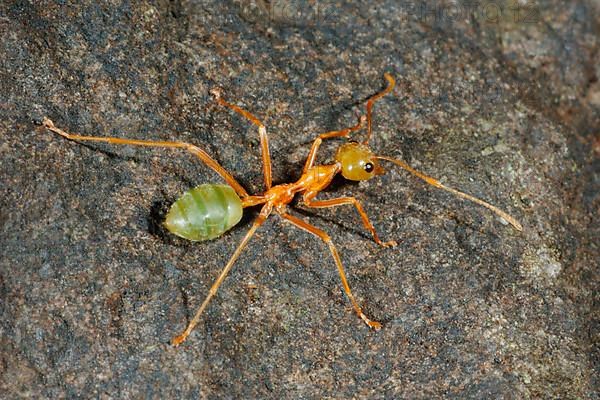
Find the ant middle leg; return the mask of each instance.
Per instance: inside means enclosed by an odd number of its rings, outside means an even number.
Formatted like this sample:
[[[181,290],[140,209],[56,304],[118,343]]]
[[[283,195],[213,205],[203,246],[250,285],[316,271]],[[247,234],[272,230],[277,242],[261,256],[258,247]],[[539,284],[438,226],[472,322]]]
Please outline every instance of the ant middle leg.
[[[344,291],[350,300],[357,315],[370,327],[376,330],[381,329],[381,324],[368,318],[363,312],[351,291],[339,254],[331,239],[327,233],[312,225],[296,217],[286,213],[281,213],[281,217],[285,219],[297,227],[318,237],[328,245],[338,270]]]
[[[249,112],[241,108],[222,99],[220,90],[215,88],[209,92],[214,96],[216,101],[221,105],[231,109],[232,110],[241,115],[257,126],[260,139],[262,160],[263,165],[264,183],[267,191],[271,188],[272,184],[271,161],[269,149],[268,137],[266,129],[264,125],[259,119]]]

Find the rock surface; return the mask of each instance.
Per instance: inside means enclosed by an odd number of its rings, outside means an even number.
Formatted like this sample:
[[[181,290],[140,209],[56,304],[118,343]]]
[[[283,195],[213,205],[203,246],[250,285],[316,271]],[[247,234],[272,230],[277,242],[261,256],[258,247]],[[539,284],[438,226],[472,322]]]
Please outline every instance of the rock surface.
[[[434,1],[407,2],[203,1],[6,1],[0,3],[0,393],[2,398],[347,398],[573,399],[598,398],[598,270],[600,139],[600,4],[596,1],[541,1],[528,5],[511,1],[454,6]],[[384,87],[383,72],[398,78],[398,88],[375,106],[373,147],[380,153],[399,158],[455,187],[491,202],[520,219],[524,232],[515,231],[486,210],[431,187],[393,167],[380,179],[358,184],[336,182],[323,198],[354,194],[362,202],[383,239],[400,241],[395,249],[379,248],[364,230],[352,207],[316,211],[297,205],[295,213],[329,232],[341,253],[352,288],[368,314],[385,325],[373,333],[353,314],[325,245],[273,216],[257,233],[186,343],[176,349],[168,341],[182,330],[255,216],[252,209],[237,227],[216,241],[193,243],[171,237],[160,225],[167,208],[182,192],[196,184],[222,181],[194,158],[184,152],[69,142],[39,125],[45,115],[65,130],[85,134],[193,142],[212,154],[253,194],[262,190],[258,134],[248,122],[213,104],[208,90],[219,86],[227,98],[259,116],[269,128],[276,184],[297,179],[311,142],[317,134],[353,124],[366,99]],[[330,160],[336,141],[324,145],[319,160]]]

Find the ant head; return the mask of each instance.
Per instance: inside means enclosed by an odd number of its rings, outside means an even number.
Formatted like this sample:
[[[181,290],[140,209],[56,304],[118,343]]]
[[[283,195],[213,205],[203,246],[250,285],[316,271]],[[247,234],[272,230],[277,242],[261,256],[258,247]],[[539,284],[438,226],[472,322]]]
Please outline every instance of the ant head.
[[[341,172],[343,177],[349,180],[358,181],[368,180],[377,175],[381,175],[386,172],[379,164],[377,157],[366,144],[362,144],[355,142],[349,142],[339,147],[336,154],[335,159],[340,164],[342,168]]]

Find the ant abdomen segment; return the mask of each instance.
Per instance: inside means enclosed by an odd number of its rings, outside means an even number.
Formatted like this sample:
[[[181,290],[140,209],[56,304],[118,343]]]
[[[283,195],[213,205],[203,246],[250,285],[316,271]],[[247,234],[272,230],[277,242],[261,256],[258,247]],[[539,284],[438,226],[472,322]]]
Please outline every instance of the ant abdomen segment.
[[[191,241],[203,241],[217,238],[237,224],[241,220],[243,213],[243,207],[241,199],[230,186],[221,184],[203,184],[187,191],[180,198],[174,202],[166,216],[164,225],[170,232],[178,236]]]

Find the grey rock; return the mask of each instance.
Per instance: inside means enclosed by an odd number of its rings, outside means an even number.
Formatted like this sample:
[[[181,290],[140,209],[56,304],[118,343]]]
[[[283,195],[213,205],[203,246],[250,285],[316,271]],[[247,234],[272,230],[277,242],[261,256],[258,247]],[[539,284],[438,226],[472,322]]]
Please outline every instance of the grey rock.
[[[600,111],[598,2],[544,0],[516,10],[512,1],[453,7],[440,2],[162,1],[3,1],[0,8],[0,398],[174,398],[573,399],[598,398],[598,279]],[[275,183],[297,179],[312,140],[320,133],[353,124],[366,99],[384,87],[383,72],[396,76],[398,88],[375,106],[373,147],[380,153],[399,158],[452,186],[484,199],[517,217],[525,227],[519,233],[483,209],[426,185],[392,166],[382,178],[359,184],[336,182],[322,198],[353,194],[362,202],[383,239],[401,242],[395,249],[380,249],[365,232],[353,208],[311,211],[298,204],[294,212],[330,233],[343,258],[351,286],[366,312],[385,326],[373,333],[353,314],[325,245],[273,217],[258,231],[187,342],[175,349],[168,341],[183,329],[256,214],[252,209],[237,227],[214,242],[192,243],[171,236],[160,225],[168,206],[186,189],[201,183],[222,181],[194,158],[183,152],[69,142],[39,126],[45,115],[65,130],[82,134],[193,142],[212,154],[253,194],[263,190],[258,137],[253,125],[212,103],[208,90],[220,86],[226,98],[258,115],[269,128]],[[319,160],[330,161],[336,142],[324,144]]]

